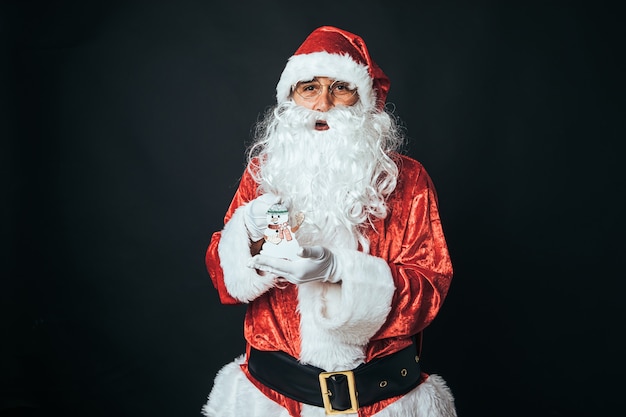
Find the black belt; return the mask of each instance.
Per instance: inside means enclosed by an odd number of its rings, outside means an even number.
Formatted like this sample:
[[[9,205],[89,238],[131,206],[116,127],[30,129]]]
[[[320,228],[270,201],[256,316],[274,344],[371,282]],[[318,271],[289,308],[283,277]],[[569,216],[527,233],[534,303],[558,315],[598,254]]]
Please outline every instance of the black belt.
[[[366,406],[388,398],[405,394],[418,385],[421,380],[421,373],[418,352],[415,341],[412,345],[390,355],[375,359],[352,370],[329,372],[315,366],[300,364],[297,359],[281,351],[261,351],[251,347],[248,362],[248,370],[255,379],[271,389],[299,402],[325,408],[327,414],[340,414],[358,411],[359,406]]]

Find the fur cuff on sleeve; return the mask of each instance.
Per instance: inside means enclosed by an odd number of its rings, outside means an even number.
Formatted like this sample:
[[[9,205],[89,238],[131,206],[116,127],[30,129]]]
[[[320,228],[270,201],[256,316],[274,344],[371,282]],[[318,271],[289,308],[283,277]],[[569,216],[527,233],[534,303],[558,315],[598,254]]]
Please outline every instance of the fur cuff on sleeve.
[[[244,221],[244,206],[240,206],[235,212],[223,229],[220,242],[218,248],[218,252],[222,269],[224,274],[224,283],[230,295],[235,298],[245,303],[249,302],[261,295],[274,285],[274,280],[271,275],[263,276],[258,275],[255,270],[246,266],[248,261],[252,257],[250,251],[250,242]]]
[[[317,327],[335,335],[340,338],[341,342],[360,345],[365,345],[384,323],[391,308],[391,304],[395,288],[390,268],[383,259],[352,250],[333,249],[337,262],[336,274],[341,281],[339,285],[331,284],[325,297],[318,298],[311,307],[313,319]]]

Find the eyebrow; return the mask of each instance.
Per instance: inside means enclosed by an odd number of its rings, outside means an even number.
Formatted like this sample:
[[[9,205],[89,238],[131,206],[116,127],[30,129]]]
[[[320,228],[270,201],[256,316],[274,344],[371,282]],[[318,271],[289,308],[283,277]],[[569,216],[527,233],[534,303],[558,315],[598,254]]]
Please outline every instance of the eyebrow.
[[[320,81],[319,77],[314,77],[313,79],[307,80],[302,80],[297,82],[296,84],[304,83],[303,84],[314,82],[320,82]],[[336,79],[329,77],[324,77],[322,78],[327,78],[331,81],[331,85],[337,82],[352,84],[352,83],[340,79]]]

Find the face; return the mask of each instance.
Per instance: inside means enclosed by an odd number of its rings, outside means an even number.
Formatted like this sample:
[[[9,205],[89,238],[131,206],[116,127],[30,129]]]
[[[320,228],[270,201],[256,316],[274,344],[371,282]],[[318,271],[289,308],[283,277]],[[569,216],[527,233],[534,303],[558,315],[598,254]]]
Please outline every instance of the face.
[[[267,213],[267,223],[270,224],[276,224],[284,222],[287,217],[287,213],[281,213],[273,212],[271,213]]]
[[[338,105],[351,106],[358,102],[359,96],[355,86],[353,84],[326,77],[316,77],[312,80],[308,81],[302,81],[296,84],[292,93],[292,98],[296,104],[316,111],[325,112]]]

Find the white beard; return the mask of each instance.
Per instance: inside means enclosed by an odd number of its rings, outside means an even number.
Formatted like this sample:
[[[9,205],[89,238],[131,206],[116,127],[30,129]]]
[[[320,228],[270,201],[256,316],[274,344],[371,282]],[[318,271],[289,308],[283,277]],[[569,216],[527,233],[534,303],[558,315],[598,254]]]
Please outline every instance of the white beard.
[[[337,245],[356,249],[359,245],[367,253],[369,244],[361,232],[363,225],[375,218],[384,218],[387,213],[385,199],[395,188],[398,170],[390,155],[398,148],[402,140],[390,115],[386,113],[364,113],[358,104],[351,107],[336,107],[325,113],[310,110],[289,102],[272,110],[257,127],[261,135],[251,149],[250,156],[259,156],[262,162],[257,180],[262,191],[280,195],[284,204],[289,208],[291,217],[302,211],[305,219],[298,233],[298,240],[303,245]],[[317,119],[324,119],[331,128],[325,131],[318,131],[313,128]]]

